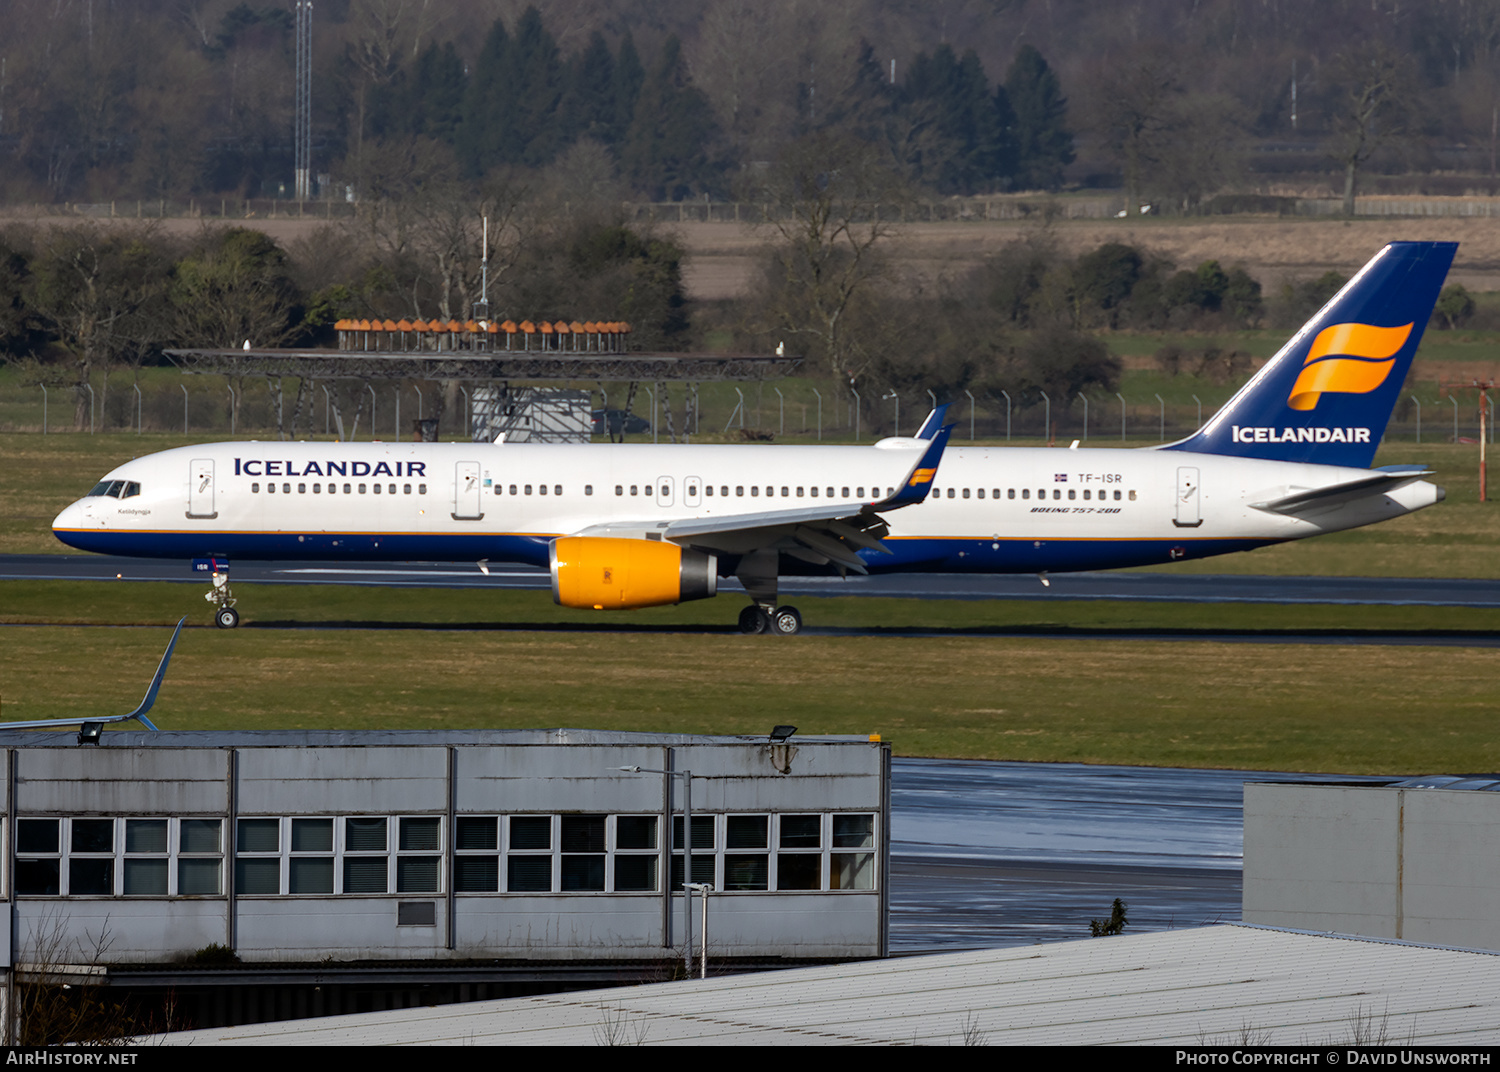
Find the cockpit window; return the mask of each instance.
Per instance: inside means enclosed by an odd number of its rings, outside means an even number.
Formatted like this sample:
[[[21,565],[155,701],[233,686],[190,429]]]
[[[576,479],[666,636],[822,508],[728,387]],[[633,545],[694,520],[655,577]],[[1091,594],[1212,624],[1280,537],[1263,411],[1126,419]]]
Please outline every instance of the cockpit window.
[[[139,482],[115,480],[111,481],[102,481],[91,490],[86,497],[96,497],[105,496],[123,499],[139,495],[142,491]]]

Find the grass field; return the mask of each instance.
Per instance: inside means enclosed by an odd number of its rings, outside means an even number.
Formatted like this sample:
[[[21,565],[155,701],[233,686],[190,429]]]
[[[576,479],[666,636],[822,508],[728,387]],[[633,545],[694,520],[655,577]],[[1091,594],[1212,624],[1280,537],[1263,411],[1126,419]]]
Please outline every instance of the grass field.
[[[1500,769],[1500,745],[1489,728],[1500,682],[1488,649],[1280,643],[1277,638],[1322,631],[1491,634],[1500,629],[1500,612],[1434,608],[827,599],[802,601],[810,624],[864,630],[867,635],[745,639],[732,632],[736,601],[717,600],[606,618],[555,608],[545,594],[236,584],[246,625],[231,634],[208,628],[203,584],[0,582],[0,717],[12,719],[122,712],[135,706],[175,619],[191,619],[153,716],[166,729],[554,726],[758,733],[790,721],[808,733],[882,733],[904,755],[1382,773]],[[1377,462],[1420,462],[1434,467],[1450,493],[1444,504],[1382,526],[1163,569],[1293,575],[1500,576],[1494,504],[1478,504],[1474,445],[1397,443],[1383,448]],[[183,443],[179,435],[0,435],[0,553],[64,552],[47,528],[55,512],[121,460]],[[1265,642],[1079,638],[1076,633],[1180,634],[1259,633]]]
[[[796,723],[804,733],[881,733],[900,754],[996,759],[1388,773],[1500,769],[1500,742],[1489,729],[1500,692],[1491,650],[1465,648],[1279,643],[1276,636],[1325,630],[1494,633],[1500,612],[1478,610],[828,599],[803,601],[803,610],[820,625],[868,629],[868,635],[745,639],[730,629],[733,607],[714,601],[608,619],[553,607],[546,594],[242,585],[247,624],[233,633],[210,629],[198,584],[6,582],[0,606],[2,622],[151,623],[151,627],[117,628],[55,624],[0,626],[0,718],[22,719],[125,712],[136,704],[177,615],[191,616],[152,718],[170,729],[569,727],[720,733],[763,733],[776,723]],[[1078,638],[1080,631],[1133,634],[1194,630],[1261,633],[1265,642]],[[1031,634],[1012,638],[975,634],[1004,628]],[[881,635],[898,627],[918,635]]]

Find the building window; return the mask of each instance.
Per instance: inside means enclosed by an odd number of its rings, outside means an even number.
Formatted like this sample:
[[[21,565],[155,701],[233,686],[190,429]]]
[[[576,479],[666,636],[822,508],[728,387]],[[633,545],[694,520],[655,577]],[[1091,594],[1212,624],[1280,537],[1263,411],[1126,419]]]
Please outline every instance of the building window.
[[[128,896],[135,897],[218,896],[222,891],[222,856],[219,819],[115,818],[82,817],[65,820],[54,818],[17,820],[16,893],[34,896]]]
[[[397,893],[437,893],[440,887],[439,876],[441,858],[440,821],[437,817],[400,818],[398,827],[397,884]]]
[[[711,815],[693,815],[692,820],[692,883],[716,884],[716,858],[715,817]],[[678,816],[672,820],[673,833],[672,838],[674,853],[672,858],[669,884],[671,889],[680,891],[683,881],[682,833],[683,829],[682,817]]]
[[[344,851],[342,873],[344,894],[383,894],[388,892],[388,820],[384,817],[348,817],[343,821]]]
[[[658,888],[658,817],[653,815],[639,816],[617,816],[615,822],[614,890],[618,892],[655,892]]]
[[[723,890],[728,891],[763,890],[769,889],[769,815],[728,815],[725,822],[725,849]]]
[[[582,891],[603,891],[605,887],[605,837],[606,817],[602,815],[562,815],[561,820],[561,890],[565,892]]]
[[[550,816],[512,816],[509,820],[508,853],[506,863],[506,889],[510,892],[550,892],[552,888],[552,820]]]
[[[442,834],[440,817],[355,816],[342,818],[249,818],[238,820],[236,832],[236,891],[242,895],[302,895],[416,893],[435,893],[441,890]],[[196,862],[185,860],[184,882],[191,880]],[[192,848],[202,847],[201,835]]]
[[[333,820],[316,818],[290,819],[290,852],[287,860],[288,880],[287,892],[291,894],[330,894],[334,893]]]
[[[498,819],[494,817],[466,817],[456,819],[456,852],[454,864],[454,885],[457,892],[497,892],[499,888],[499,858]]]

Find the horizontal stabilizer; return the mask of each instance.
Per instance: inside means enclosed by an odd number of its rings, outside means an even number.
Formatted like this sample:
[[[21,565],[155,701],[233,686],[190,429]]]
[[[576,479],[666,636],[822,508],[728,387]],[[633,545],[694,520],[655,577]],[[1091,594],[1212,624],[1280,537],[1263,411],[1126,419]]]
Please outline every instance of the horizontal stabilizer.
[[[1371,494],[1380,494],[1400,488],[1434,472],[1421,466],[1391,466],[1372,471],[1369,475],[1353,480],[1318,488],[1302,489],[1274,500],[1251,504],[1252,508],[1272,513],[1291,514],[1310,508],[1331,507]]]

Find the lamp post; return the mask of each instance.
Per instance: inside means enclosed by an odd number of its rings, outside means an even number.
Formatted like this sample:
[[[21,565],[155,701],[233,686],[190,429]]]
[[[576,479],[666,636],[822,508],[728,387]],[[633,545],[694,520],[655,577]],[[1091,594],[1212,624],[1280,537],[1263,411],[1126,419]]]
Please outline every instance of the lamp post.
[[[708,894],[714,890],[712,883],[688,883],[688,889],[699,893],[702,903],[700,918],[701,924],[700,947],[700,979],[706,979],[708,921],[707,917],[708,907]]]
[[[635,766],[622,766],[613,769],[627,773],[651,773],[683,779],[683,844],[684,854],[682,901],[683,905],[684,965],[686,974],[690,977],[692,966],[691,899],[693,885],[691,881],[691,844],[692,840],[691,817],[691,774],[689,770],[673,771]],[[666,833],[668,853],[667,880],[670,884],[671,834],[670,826]],[[704,970],[706,973],[706,956]]]
[[[895,427],[894,435],[899,437],[899,396],[895,390],[893,390],[885,396],[882,396],[882,400],[894,399],[894,429]]]

